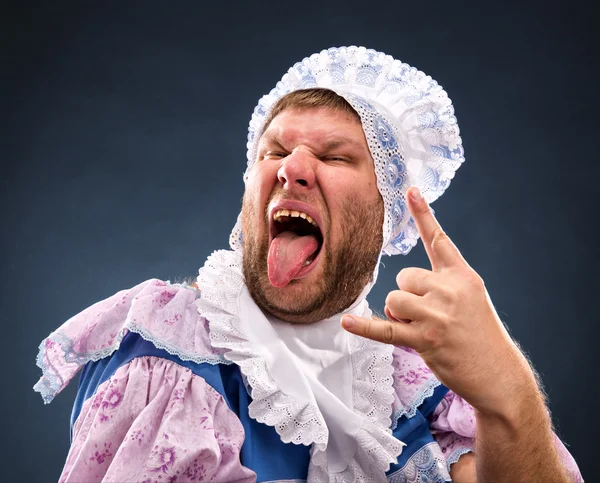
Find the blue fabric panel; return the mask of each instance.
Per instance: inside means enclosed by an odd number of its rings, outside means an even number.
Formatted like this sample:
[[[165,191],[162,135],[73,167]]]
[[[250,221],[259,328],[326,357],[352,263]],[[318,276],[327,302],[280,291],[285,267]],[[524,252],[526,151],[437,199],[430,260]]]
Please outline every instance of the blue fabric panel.
[[[225,397],[230,407],[238,416],[241,421],[245,431],[246,438],[241,451],[241,459],[242,463],[257,473],[257,482],[265,481],[306,478],[310,459],[309,447],[290,443],[284,444],[273,427],[257,422],[248,415],[248,407],[252,399],[248,394],[242,380],[238,365],[220,365],[220,369],[225,385]],[[268,460],[264,456],[268,454]]]
[[[422,414],[425,418],[429,418],[443,398],[444,398],[449,391],[449,389],[445,386],[441,384],[434,389],[433,395],[425,400],[418,409]]]
[[[433,412],[448,391],[447,387],[441,385],[435,388],[434,393],[421,404],[416,413],[411,419],[404,416],[399,418],[397,426],[393,433],[396,438],[407,444],[403,449],[401,454],[398,459],[398,463],[391,465],[387,474],[389,475],[402,468],[413,454],[425,445],[434,441],[434,439],[430,431],[428,418]]]

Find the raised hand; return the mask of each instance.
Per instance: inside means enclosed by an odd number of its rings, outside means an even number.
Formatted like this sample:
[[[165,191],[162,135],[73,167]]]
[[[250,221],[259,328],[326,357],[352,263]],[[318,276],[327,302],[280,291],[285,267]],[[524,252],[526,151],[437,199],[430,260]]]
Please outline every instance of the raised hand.
[[[427,203],[416,188],[410,188],[407,194],[408,207],[414,219],[433,269],[406,268],[399,272],[396,279],[399,290],[390,291],[386,299],[385,314],[390,320],[367,319],[346,315],[342,319],[342,326],[351,333],[386,343],[409,347],[417,351],[440,381],[479,410],[496,413],[510,411],[509,394],[536,383],[533,373],[524,357],[510,337],[494,308],[481,278],[469,265],[436,220]]]

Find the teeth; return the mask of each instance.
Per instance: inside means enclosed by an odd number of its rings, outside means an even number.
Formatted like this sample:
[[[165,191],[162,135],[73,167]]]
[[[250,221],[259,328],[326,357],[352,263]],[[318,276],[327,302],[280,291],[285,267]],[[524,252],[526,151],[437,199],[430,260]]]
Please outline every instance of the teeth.
[[[306,220],[313,225],[318,227],[318,226],[314,219],[309,215],[305,213],[294,210],[281,209],[274,212],[273,218],[277,221],[282,217],[300,217]]]
[[[304,264],[304,266],[308,266],[311,262],[312,261],[306,260]]]

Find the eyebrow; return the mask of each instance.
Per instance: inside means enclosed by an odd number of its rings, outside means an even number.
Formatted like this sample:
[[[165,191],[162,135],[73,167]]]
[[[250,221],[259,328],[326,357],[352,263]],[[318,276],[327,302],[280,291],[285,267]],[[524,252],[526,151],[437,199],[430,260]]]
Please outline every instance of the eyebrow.
[[[352,138],[342,135],[332,135],[319,146],[324,151],[330,151],[335,150],[345,145],[349,145],[356,148],[363,149],[363,145]],[[278,134],[273,132],[265,132],[260,141],[264,141],[268,143],[272,143],[284,148],[284,144]]]

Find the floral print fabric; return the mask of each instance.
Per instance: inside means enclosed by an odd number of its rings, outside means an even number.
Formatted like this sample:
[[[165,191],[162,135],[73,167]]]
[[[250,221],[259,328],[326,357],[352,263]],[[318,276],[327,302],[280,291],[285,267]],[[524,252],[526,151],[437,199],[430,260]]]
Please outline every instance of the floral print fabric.
[[[394,349],[392,362],[395,394],[395,399],[392,405],[393,414],[392,423],[392,429],[394,429],[398,419],[405,414],[408,418],[415,416],[418,407],[422,404],[424,400],[432,395],[434,390],[440,383],[416,351],[412,349],[404,347],[397,347]]]
[[[221,396],[200,377],[171,361],[154,357],[141,357],[118,369],[110,379],[98,387],[97,393],[86,401],[74,427],[72,444],[60,479],[61,483],[88,481],[151,482],[173,482],[178,481],[201,482],[255,482],[255,473],[241,465],[239,455],[244,439],[244,430],[238,418],[231,411]]]
[[[158,347],[178,356],[182,359],[196,362],[227,363],[222,356],[223,351],[212,347],[209,339],[207,322],[198,312],[195,301],[198,294],[193,290],[156,279],[150,279],[130,289],[124,290],[87,308],[71,318],[41,342],[37,363],[44,374],[33,388],[42,394],[45,403],[49,403],[69,382],[84,364],[109,356],[118,349],[123,338],[129,331],[137,333]]]

